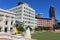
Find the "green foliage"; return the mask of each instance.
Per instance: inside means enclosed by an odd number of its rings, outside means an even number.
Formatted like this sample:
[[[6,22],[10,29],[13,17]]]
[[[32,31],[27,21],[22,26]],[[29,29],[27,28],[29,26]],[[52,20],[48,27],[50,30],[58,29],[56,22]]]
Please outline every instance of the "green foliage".
[[[38,31],[42,29],[38,27],[37,27],[36,26],[35,31]]]
[[[23,26],[21,25],[15,28],[19,29],[17,30],[20,31],[24,32],[25,30]]]
[[[49,28],[47,27],[43,27],[43,30],[49,30]]]
[[[32,30],[33,29],[29,26],[25,28],[28,29],[29,28],[31,32]]]
[[[49,28],[47,27],[37,27],[36,26],[35,31],[44,30],[49,30]]]

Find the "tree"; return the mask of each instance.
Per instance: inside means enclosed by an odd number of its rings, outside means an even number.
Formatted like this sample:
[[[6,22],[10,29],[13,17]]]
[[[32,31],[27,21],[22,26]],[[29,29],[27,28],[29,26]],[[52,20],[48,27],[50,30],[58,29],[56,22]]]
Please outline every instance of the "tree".
[[[15,28],[19,29],[17,30],[20,31],[24,32],[25,30],[23,26],[24,25],[21,25]]]
[[[25,31],[23,24],[16,24],[15,29],[15,33],[18,34],[19,34]]]

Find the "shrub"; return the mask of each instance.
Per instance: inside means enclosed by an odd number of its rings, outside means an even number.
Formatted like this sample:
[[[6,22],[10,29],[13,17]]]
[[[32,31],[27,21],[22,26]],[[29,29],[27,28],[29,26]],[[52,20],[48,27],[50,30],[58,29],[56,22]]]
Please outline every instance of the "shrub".
[[[39,26],[35,28],[35,31],[45,30],[49,30],[49,27],[41,27]]]
[[[43,27],[43,30],[49,30],[49,28],[47,27]]]
[[[23,26],[19,26],[15,28],[19,29],[17,30],[23,32],[25,31],[25,30]]]
[[[36,31],[42,30],[41,29],[40,27],[36,27],[35,30]]]

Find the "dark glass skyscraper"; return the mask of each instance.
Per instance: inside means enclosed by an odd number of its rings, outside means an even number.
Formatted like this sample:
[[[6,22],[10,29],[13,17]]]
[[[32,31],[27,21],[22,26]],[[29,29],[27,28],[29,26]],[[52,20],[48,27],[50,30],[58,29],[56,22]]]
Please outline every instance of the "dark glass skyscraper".
[[[56,10],[55,12],[55,7],[51,6],[50,7],[49,12],[49,16],[50,18],[54,18],[55,20],[56,16],[55,14]]]

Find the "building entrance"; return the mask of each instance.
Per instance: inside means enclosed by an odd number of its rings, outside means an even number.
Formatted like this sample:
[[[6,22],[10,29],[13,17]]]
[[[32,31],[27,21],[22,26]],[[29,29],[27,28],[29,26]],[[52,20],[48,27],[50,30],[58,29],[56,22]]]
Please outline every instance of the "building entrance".
[[[7,27],[5,27],[5,32],[7,32]]]

